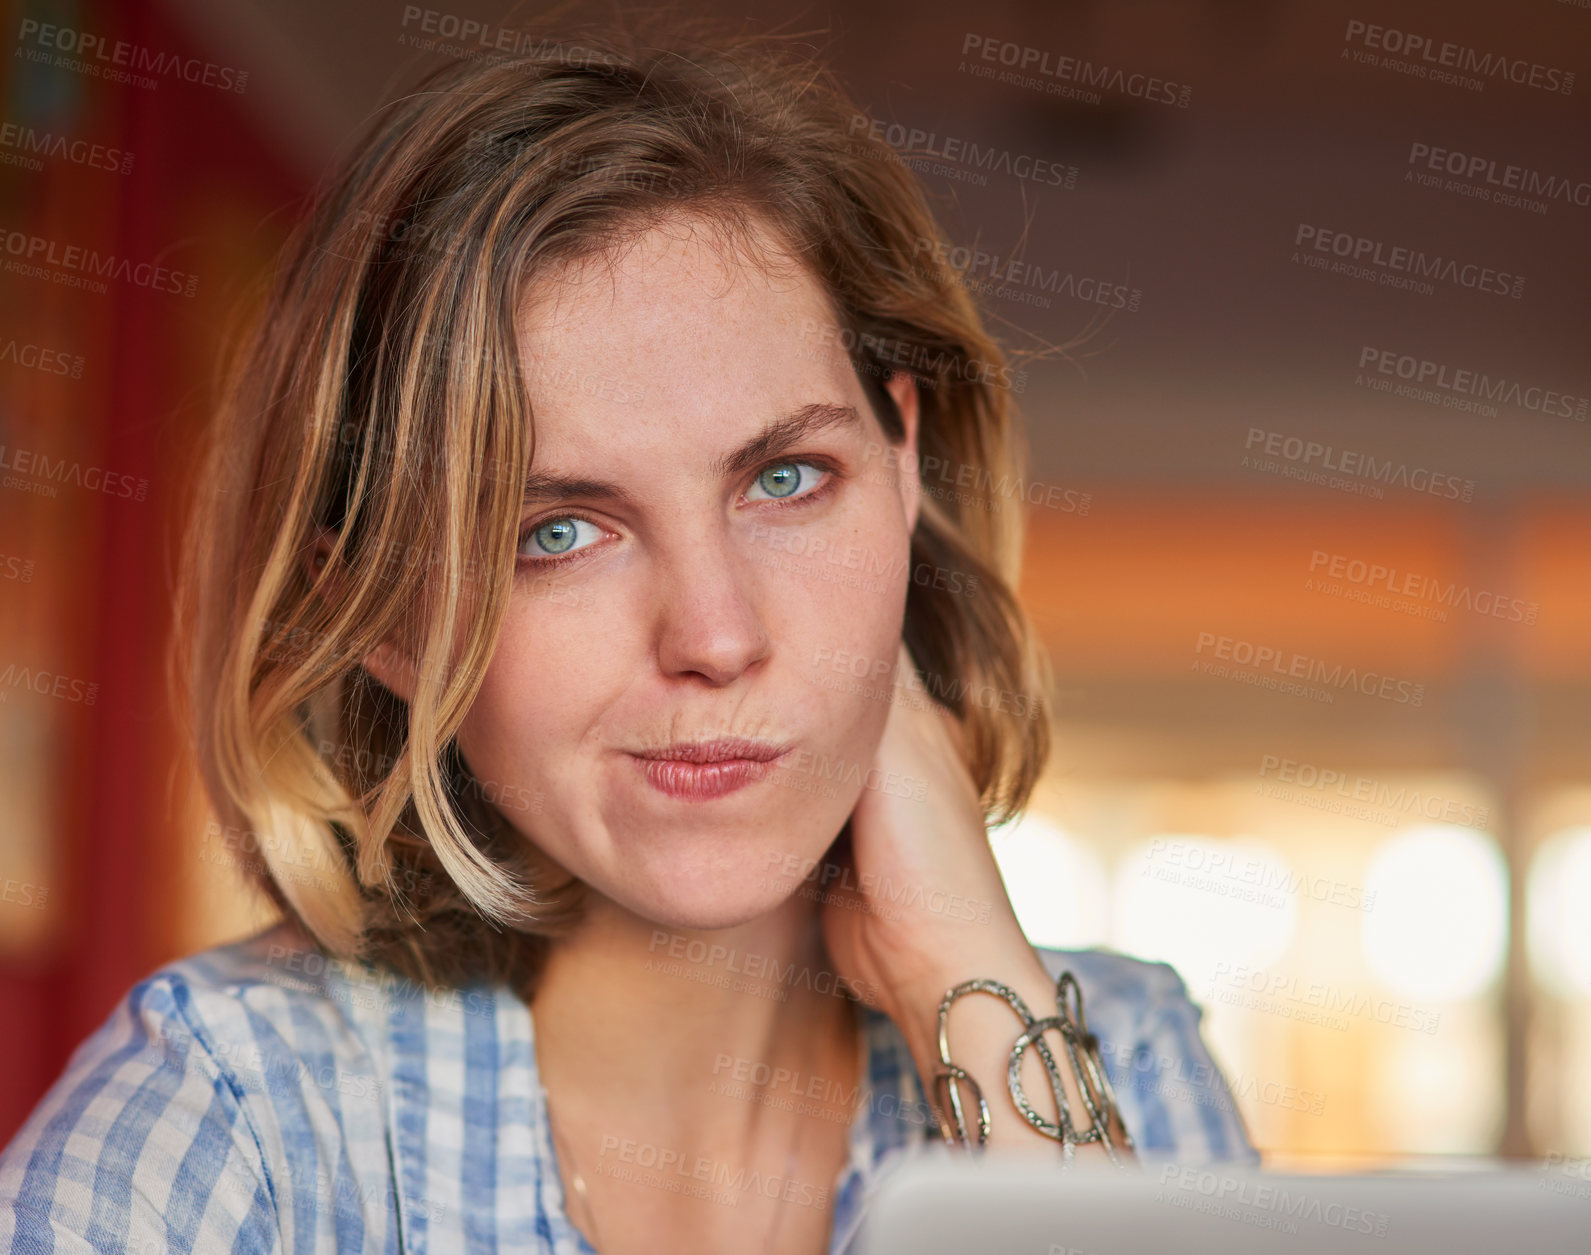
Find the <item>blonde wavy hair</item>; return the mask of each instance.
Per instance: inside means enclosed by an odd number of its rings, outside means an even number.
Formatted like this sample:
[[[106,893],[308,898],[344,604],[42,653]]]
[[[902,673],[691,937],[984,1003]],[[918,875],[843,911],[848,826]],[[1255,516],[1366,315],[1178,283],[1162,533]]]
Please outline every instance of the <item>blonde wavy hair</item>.
[[[1049,749],[1048,665],[1014,596],[1023,526],[1020,490],[1026,453],[1012,408],[1008,359],[986,331],[922,188],[799,38],[728,32],[670,14],[651,22],[524,41],[514,54],[442,67],[379,113],[287,241],[260,311],[229,354],[183,546],[171,675],[191,719],[199,769],[219,822],[248,837],[247,876],[334,958],[381,963],[429,986],[536,977],[550,941],[579,921],[584,885],[554,869],[501,815],[502,798],[470,777],[453,738],[478,689],[508,603],[534,424],[517,357],[515,315],[527,288],[555,267],[613,253],[648,227],[689,210],[743,240],[764,225],[828,293],[837,334],[890,441],[902,439],[902,421],[880,379],[906,368],[918,383],[923,464],[960,470],[954,495],[924,491],[911,568],[962,571],[978,595],[931,580],[910,582],[903,632],[925,688],[957,717],[988,822],[1011,819],[1026,803]],[[359,664],[384,642],[419,663],[411,702],[398,699]],[[324,568],[306,560],[319,536],[335,538]]]

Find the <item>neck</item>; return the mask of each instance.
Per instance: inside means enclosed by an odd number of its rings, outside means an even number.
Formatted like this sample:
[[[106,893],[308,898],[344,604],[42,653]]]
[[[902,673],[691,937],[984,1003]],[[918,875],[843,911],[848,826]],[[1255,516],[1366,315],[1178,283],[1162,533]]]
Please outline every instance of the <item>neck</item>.
[[[840,992],[827,958],[816,905],[798,894],[771,913],[735,927],[703,932],[654,925],[590,890],[585,917],[574,933],[554,943],[532,999],[538,1064],[560,1128],[601,1129],[621,1139],[651,1140],[703,1154],[743,1155],[756,1141],[765,1103],[716,1099],[723,1091],[751,1094],[779,1078],[778,1089],[818,1082],[823,1093],[853,1096],[864,1079],[856,1073],[861,1017]]]

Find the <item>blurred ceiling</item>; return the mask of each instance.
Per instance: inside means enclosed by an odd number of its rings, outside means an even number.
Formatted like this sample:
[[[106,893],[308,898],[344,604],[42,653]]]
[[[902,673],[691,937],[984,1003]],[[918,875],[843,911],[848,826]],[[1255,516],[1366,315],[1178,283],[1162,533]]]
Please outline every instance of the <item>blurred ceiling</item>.
[[[1480,496],[1502,501],[1520,492],[1583,489],[1591,479],[1591,423],[1520,411],[1489,419],[1373,394],[1354,382],[1366,346],[1590,397],[1591,205],[1555,204],[1546,216],[1416,187],[1404,180],[1413,142],[1591,180],[1591,84],[1568,97],[1494,80],[1478,93],[1351,63],[1345,32],[1360,12],[1352,3],[1204,2],[986,3],[970,19],[960,6],[878,2],[822,8],[758,4],[758,23],[811,33],[862,106],[884,119],[1078,166],[1072,191],[990,174],[987,188],[925,174],[953,237],[1010,256],[1028,223],[1027,261],[1142,289],[1142,307],[1106,325],[1080,363],[1035,362],[1023,400],[1039,477],[1089,485],[1213,483],[1235,493],[1275,493],[1240,467],[1250,428],[1274,429],[1441,468],[1476,481]],[[311,0],[163,0],[199,43],[252,73],[246,103],[308,181],[323,177],[373,111],[442,59],[411,44],[473,20],[491,37],[528,11],[537,21],[605,14],[605,5],[559,5],[548,11],[463,0],[430,5]],[[1526,276],[1523,300],[1446,287],[1424,297],[1312,272],[1288,260],[1301,223],[1339,230]],[[1399,4],[1396,27],[1477,48],[1569,67],[1591,58],[1591,11],[1550,4],[1426,3]],[[1099,105],[1071,103],[1033,90],[975,79],[963,71],[963,48],[974,40],[1000,41],[1150,74],[1191,87],[1187,109],[1107,94]],[[1012,351],[1073,340],[1097,308],[1058,296],[1049,310],[987,298],[990,320]],[[702,11],[745,17],[736,6],[703,4]]]

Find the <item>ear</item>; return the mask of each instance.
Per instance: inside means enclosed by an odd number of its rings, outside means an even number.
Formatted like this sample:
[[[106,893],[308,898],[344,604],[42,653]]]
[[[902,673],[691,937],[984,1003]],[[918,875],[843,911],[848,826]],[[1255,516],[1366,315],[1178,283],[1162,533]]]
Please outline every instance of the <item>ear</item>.
[[[918,467],[919,395],[915,379],[909,372],[895,371],[884,384],[893,399],[901,419],[904,432],[897,461],[899,485],[903,510],[907,523],[908,536],[915,532],[921,504],[921,481]]]
[[[407,703],[412,703],[416,682],[415,672],[408,659],[389,643],[382,643],[360,660],[362,667],[386,688]]]
[[[345,573],[336,569],[328,571],[327,567],[337,534],[326,528],[318,528],[315,539],[306,552],[304,558],[305,574],[315,594],[331,601],[340,600],[346,593]],[[414,669],[405,657],[388,643],[383,643],[361,659],[361,666],[384,686],[406,702],[411,702],[415,686]]]

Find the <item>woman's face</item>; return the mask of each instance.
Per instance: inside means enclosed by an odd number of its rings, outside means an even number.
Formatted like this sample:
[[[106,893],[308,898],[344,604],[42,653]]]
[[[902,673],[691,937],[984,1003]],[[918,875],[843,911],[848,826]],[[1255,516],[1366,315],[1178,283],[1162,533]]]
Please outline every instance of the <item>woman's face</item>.
[[[611,269],[596,263],[539,283],[520,315],[520,346],[535,420],[531,483],[521,518],[518,573],[501,638],[457,739],[467,764],[505,817],[556,862],[626,909],[662,925],[703,928],[730,926],[773,910],[799,881],[780,870],[820,859],[858,800],[882,734],[901,635],[916,511],[916,389],[904,373],[887,381],[907,429],[903,444],[889,445],[843,352],[822,289],[800,270],[770,276],[714,241],[707,223],[678,220],[648,232]]]

